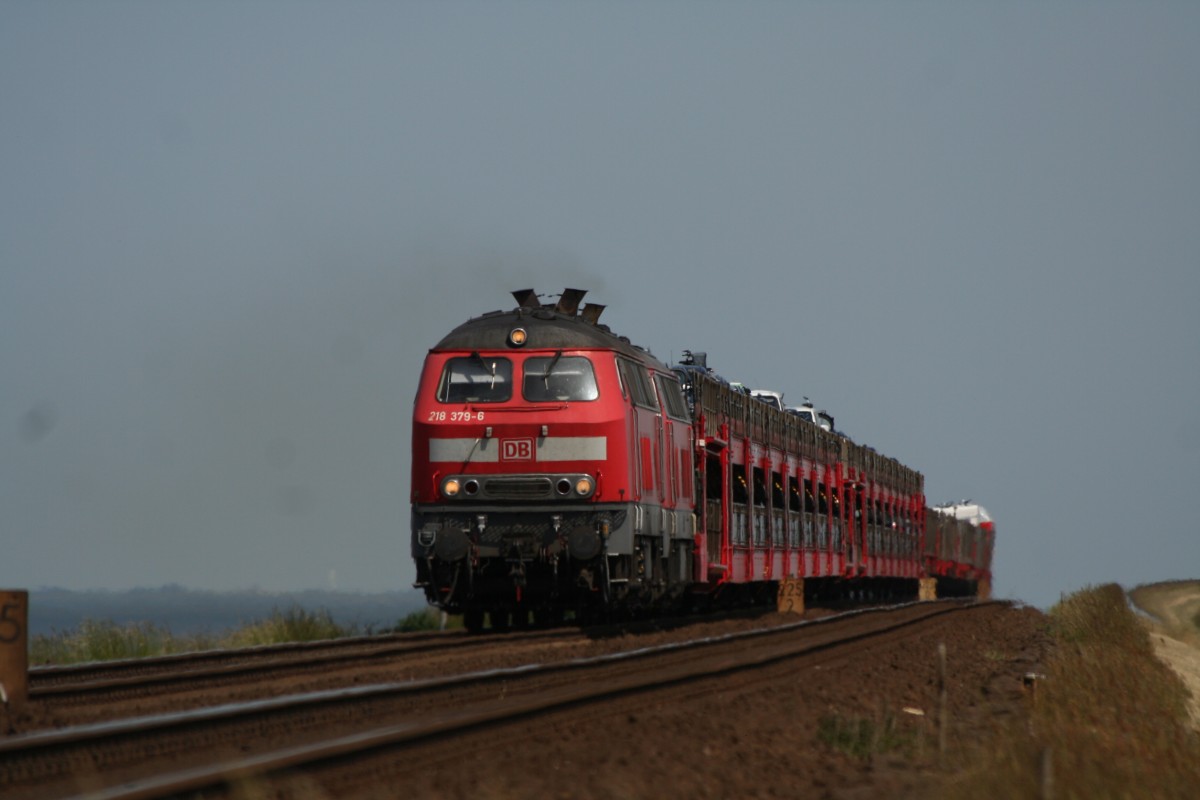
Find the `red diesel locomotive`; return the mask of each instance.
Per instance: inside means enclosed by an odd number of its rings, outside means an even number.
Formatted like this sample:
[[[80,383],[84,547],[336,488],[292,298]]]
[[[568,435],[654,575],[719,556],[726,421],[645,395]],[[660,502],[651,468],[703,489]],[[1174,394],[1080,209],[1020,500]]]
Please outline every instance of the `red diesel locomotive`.
[[[532,290],[513,292],[518,308],[473,318],[452,331],[428,353],[414,404],[412,480],[412,553],[427,600],[446,611],[462,613],[468,629],[482,629],[486,614],[495,630],[533,620],[552,624],[570,610],[582,621],[610,611],[652,610],[686,602],[743,600],[772,595],[782,578],[804,578],[805,593],[915,592],[918,579],[937,579],[940,594],[987,591],[994,534],[990,520],[947,508],[936,514],[926,508],[921,474],[814,422],[762,401],[719,378],[696,359],[673,369],[597,322],[604,305],[580,305],[585,292],[568,288],[556,303],[543,305]]]

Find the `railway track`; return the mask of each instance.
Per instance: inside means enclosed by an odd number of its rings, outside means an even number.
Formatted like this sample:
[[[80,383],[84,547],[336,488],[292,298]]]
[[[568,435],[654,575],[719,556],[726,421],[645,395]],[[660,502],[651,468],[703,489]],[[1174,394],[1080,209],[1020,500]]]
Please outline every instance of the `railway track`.
[[[65,797],[86,788],[89,798],[161,798],[202,790],[219,790],[233,780],[267,781],[290,770],[324,769],[365,753],[407,748],[436,748],[472,731],[580,707],[609,710],[627,699],[655,693],[712,691],[726,677],[805,659],[820,659],[835,651],[906,635],[947,615],[973,612],[996,605],[938,602],[856,611],[824,618],[666,644],[588,658],[291,696],[0,739],[0,792],[13,797]],[[341,770],[352,777],[358,770]]]
[[[153,696],[182,691],[197,692],[240,684],[254,684],[308,674],[327,673],[398,662],[416,656],[426,658],[486,649],[502,642],[509,644],[529,643],[538,644],[581,636],[577,629],[561,629],[475,637],[460,631],[412,634],[401,634],[190,653],[159,657],[30,669],[30,698],[60,708],[74,706],[94,707],[107,702]]]
[[[125,716],[172,712],[217,702],[241,701],[364,683],[417,678],[462,669],[458,662],[491,661],[496,666],[516,664],[523,658],[540,658],[541,649],[586,651],[588,643],[616,636],[657,632],[712,622],[740,620],[762,613],[758,609],[726,612],[709,618],[656,619],[622,624],[520,631],[503,634],[474,635],[459,631],[395,634],[190,653],[158,657],[31,669],[30,699],[42,713],[43,726],[75,725]]]
[[[207,650],[152,657],[102,661],[65,665],[32,666],[29,671],[30,690],[37,692],[50,688],[140,677],[152,679],[160,675],[196,670],[215,665],[250,664],[391,646],[436,647],[445,641],[466,638],[460,630],[399,634],[388,634],[306,642],[286,643],[240,648]]]

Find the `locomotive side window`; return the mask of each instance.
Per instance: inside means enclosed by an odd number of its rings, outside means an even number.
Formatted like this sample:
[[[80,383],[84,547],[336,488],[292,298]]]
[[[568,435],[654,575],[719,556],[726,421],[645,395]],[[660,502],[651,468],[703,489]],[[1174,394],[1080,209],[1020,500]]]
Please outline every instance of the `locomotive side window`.
[[[635,405],[658,411],[658,406],[651,383],[645,369],[633,362],[622,359],[618,359],[619,372],[623,385],[630,394]]]
[[[512,395],[512,362],[506,358],[481,356],[477,353],[467,357],[454,357],[446,362],[437,391],[437,401],[444,403],[460,403],[469,402],[492,403],[509,401]]]
[[[579,356],[563,356],[559,355],[547,357],[531,357],[524,362],[523,395],[527,401],[595,401],[599,395],[592,364],[587,358]]]
[[[668,415],[672,418],[682,421],[689,421],[688,414],[688,409],[679,381],[672,377],[660,374],[656,376],[660,396],[663,400]]]

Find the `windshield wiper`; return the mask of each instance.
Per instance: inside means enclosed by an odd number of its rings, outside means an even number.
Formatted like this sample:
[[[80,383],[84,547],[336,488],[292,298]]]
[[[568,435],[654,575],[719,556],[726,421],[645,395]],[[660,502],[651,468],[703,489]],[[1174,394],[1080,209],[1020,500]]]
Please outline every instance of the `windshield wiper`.
[[[490,364],[484,360],[478,351],[474,351],[470,354],[470,358],[478,363],[483,370],[489,372],[490,378],[489,389],[494,390],[497,378],[497,362],[493,360]]]
[[[558,350],[547,366],[542,377],[548,389],[549,378],[554,367],[563,354],[563,350]]]

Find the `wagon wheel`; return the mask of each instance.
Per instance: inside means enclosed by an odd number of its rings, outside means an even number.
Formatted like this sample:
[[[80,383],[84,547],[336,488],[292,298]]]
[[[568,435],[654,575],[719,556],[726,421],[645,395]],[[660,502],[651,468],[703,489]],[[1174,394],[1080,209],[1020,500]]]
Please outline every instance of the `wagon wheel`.
[[[533,616],[535,626],[541,628],[549,628],[561,626],[564,620],[564,612],[561,607],[551,606],[539,606],[534,609]]]

